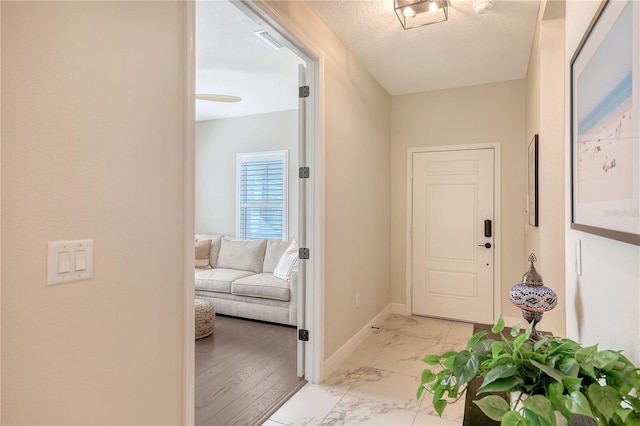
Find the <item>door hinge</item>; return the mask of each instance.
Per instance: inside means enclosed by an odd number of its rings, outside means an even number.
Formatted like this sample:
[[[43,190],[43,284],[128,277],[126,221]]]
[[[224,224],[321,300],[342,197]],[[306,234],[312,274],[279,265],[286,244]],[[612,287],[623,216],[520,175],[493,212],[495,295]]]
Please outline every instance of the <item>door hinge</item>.
[[[308,86],[302,86],[300,87],[299,88],[299,97],[301,98],[305,98],[309,97],[310,93],[310,87]]]
[[[310,177],[310,168],[308,167],[300,167],[299,170],[299,178],[301,179],[305,179]]]
[[[299,248],[299,259],[304,260],[308,260],[310,257],[310,252],[308,248]]]
[[[309,342],[309,331],[305,329],[299,329],[298,332],[298,340],[307,342],[308,340]]]

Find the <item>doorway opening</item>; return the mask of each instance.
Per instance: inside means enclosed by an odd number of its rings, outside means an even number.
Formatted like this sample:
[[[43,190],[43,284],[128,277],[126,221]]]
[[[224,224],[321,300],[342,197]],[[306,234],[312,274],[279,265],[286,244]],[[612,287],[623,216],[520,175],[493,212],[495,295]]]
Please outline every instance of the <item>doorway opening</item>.
[[[317,145],[316,117],[318,60],[312,57],[281,27],[275,28],[267,14],[251,2],[196,2],[192,18],[195,22],[195,119],[195,235],[223,235],[228,239],[260,238],[289,243],[296,241],[300,248],[310,248],[313,255],[307,260],[298,260],[297,318],[287,322],[299,329],[270,323],[287,323],[270,316],[247,316],[268,322],[258,323],[231,317],[221,317],[218,326],[235,327],[239,330],[248,330],[250,325],[270,329],[256,334],[276,336],[285,335],[288,343],[281,347],[290,347],[290,339],[294,340],[293,358],[289,352],[286,358],[293,359],[294,375],[312,381],[320,377],[320,337],[305,344],[298,336],[320,336],[318,324],[313,322],[318,314],[316,293],[319,258],[316,217],[317,197],[318,160],[315,156]],[[242,186],[249,179],[263,179],[279,167],[283,178],[278,188],[279,194],[271,193],[278,184],[264,186],[265,190],[260,195]],[[203,375],[194,379],[196,386],[195,404],[212,398],[198,395],[198,388],[217,368],[202,370],[196,361],[195,370]],[[225,309],[230,297],[224,295],[220,311],[234,316],[237,311]],[[197,342],[194,351],[198,357],[209,345]],[[258,205],[251,205],[251,196],[268,197]],[[263,175],[255,177],[252,173],[261,168],[265,170]],[[196,422],[209,420],[199,415],[196,407]],[[279,373],[290,370],[290,365],[280,368]],[[219,399],[223,404],[226,396],[218,394]],[[196,297],[202,294],[196,283]],[[253,414],[241,418],[250,422]],[[224,334],[220,331],[217,345]]]

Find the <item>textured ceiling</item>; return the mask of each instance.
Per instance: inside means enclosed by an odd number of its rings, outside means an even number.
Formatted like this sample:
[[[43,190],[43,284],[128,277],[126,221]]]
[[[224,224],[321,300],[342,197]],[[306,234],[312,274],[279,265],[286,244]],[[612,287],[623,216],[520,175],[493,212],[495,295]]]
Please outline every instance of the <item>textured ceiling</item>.
[[[398,95],[525,78],[540,0],[495,0],[495,5],[484,14],[475,14],[472,1],[449,0],[449,21],[404,31],[393,9],[393,0],[309,0],[309,5],[391,95]],[[297,108],[297,67],[302,61],[288,49],[276,51],[254,35],[254,31],[263,28],[226,0],[196,1],[196,93],[235,95],[243,99],[238,103],[196,101],[196,120],[203,120],[263,113]]]
[[[527,70],[540,1],[522,0],[496,0],[494,7],[483,14],[474,13],[473,1],[449,0],[449,21],[404,31],[393,9],[393,0],[310,0],[308,4],[391,95],[397,95],[524,78]]]
[[[264,28],[227,1],[197,1],[196,6],[196,94],[218,94],[240,96],[243,101],[236,103],[227,103],[196,100],[196,121],[295,109],[298,105],[297,89],[298,85],[298,64],[303,62],[288,49],[275,50],[255,35],[254,31]]]

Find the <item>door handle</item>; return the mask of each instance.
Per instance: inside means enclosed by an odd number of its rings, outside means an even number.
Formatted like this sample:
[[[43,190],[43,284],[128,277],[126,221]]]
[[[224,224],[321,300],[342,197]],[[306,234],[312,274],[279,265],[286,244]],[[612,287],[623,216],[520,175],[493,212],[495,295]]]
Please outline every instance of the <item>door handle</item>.
[[[490,248],[492,247],[491,243],[487,242],[487,243],[479,245],[477,246],[481,247]]]

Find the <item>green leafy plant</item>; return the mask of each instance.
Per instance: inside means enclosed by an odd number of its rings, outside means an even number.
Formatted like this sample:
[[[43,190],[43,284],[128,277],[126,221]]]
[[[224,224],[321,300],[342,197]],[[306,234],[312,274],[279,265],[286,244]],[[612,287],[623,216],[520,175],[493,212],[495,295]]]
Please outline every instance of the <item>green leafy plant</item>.
[[[464,395],[470,382],[479,376],[483,380],[477,393],[486,395],[474,402],[486,416],[505,425],[530,426],[556,425],[555,411],[560,412],[569,422],[572,413],[592,418],[599,425],[640,425],[640,400],[637,395],[640,388],[640,370],[619,352],[608,350],[598,351],[597,346],[583,347],[570,339],[548,336],[536,341],[531,339],[532,325],[522,332],[519,325],[513,327],[508,335],[503,334],[504,321],[501,315],[491,331],[500,335],[498,340],[491,339],[486,331],[477,332],[469,340],[464,350],[426,356],[423,361],[431,367],[424,370],[417,393],[418,400],[425,390],[433,394],[433,405],[440,416],[449,403],[454,402]]]

